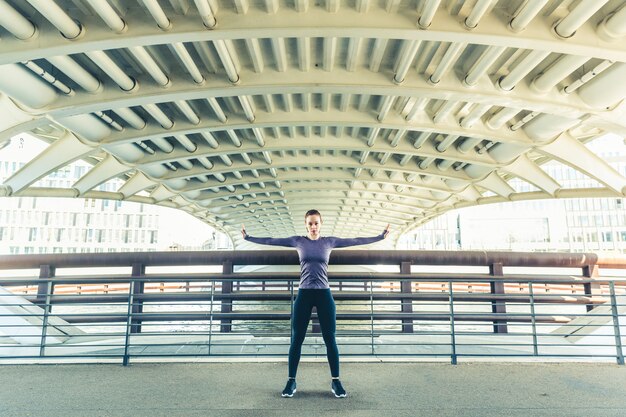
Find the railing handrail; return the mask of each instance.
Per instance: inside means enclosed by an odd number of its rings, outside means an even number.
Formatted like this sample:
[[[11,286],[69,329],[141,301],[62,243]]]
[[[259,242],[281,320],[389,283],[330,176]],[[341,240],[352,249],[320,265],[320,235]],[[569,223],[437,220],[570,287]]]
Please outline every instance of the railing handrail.
[[[263,274],[256,273],[226,274],[213,273],[201,274],[188,274],[183,272],[175,275],[148,274],[140,276],[122,275],[69,276],[0,278],[0,286],[13,285],[34,285],[50,282],[57,284],[82,284],[87,285],[91,283],[104,284],[122,284],[130,282],[159,283],[164,282],[240,281],[297,282],[301,279],[299,273],[267,272]],[[415,273],[409,274],[376,272],[356,274],[331,273],[328,274],[331,285],[334,281],[352,282],[362,282],[366,275],[368,281],[378,282],[393,281],[414,281],[440,283],[445,282],[484,283],[494,282],[511,283],[542,283],[555,285],[586,284],[606,284],[611,281],[617,284],[626,284],[626,278],[610,277],[587,277],[538,275],[491,276],[487,274],[461,274],[457,273],[443,274],[423,274]]]
[[[354,265],[393,264],[404,262],[410,262],[415,265],[486,266],[499,263],[503,266],[554,267],[582,267],[596,265],[606,268],[626,268],[626,256],[603,256],[593,253],[516,252],[496,251],[429,251],[407,250],[345,250],[339,249],[331,253],[330,265]],[[296,250],[275,250],[198,251],[156,252],[91,253],[69,254],[0,255],[0,269],[18,269],[37,268],[41,265],[54,265],[58,267],[77,267],[126,266],[138,263],[155,266],[208,265],[220,265],[225,261],[229,261],[234,265],[287,265],[299,263]]]

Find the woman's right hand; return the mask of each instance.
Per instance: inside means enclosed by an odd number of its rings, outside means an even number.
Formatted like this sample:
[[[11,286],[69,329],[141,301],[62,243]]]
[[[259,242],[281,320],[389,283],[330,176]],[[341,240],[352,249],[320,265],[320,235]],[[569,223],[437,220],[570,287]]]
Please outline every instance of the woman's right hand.
[[[245,226],[242,222],[242,227],[241,231],[242,233],[242,237],[245,239],[247,235],[245,228]]]

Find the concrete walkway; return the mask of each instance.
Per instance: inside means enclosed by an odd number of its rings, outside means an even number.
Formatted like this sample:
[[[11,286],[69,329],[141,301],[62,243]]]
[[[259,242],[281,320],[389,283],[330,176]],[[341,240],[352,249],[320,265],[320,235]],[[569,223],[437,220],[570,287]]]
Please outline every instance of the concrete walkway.
[[[432,363],[342,363],[342,379],[348,391],[348,398],[336,399],[330,392],[327,365],[323,363],[302,363],[299,371],[297,392],[293,399],[283,399],[278,395],[285,382],[286,363],[135,363],[128,367],[104,364],[62,365],[0,365],[0,417],[43,416],[47,417],[98,416],[255,416],[369,416],[373,417],[458,416],[496,417],[509,416],[626,416],[626,367],[607,364],[556,364],[468,363],[455,365]]]

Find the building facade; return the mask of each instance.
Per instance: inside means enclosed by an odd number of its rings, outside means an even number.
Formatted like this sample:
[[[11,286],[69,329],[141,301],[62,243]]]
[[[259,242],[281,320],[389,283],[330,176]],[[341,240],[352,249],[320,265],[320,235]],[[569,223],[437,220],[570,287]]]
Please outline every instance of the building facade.
[[[231,247],[230,240],[226,236],[207,225],[201,225],[200,230],[195,229],[194,233],[202,233],[201,240],[189,240],[172,233],[170,223],[178,223],[171,217],[190,216],[172,209],[146,204],[96,199],[28,197],[0,197],[0,254],[82,253],[91,252],[117,252],[175,250],[227,249]],[[33,154],[43,148],[34,138],[14,138],[10,144],[0,151],[0,182],[21,168]],[[82,160],[54,172],[37,182],[34,186],[69,188],[92,166]],[[99,191],[116,191],[123,181],[113,179],[101,185]]]
[[[483,205],[451,211],[407,234],[400,243],[401,249],[454,250],[483,250],[601,252],[626,253],[626,204],[623,198],[576,198],[545,200],[531,200]],[[626,174],[626,149],[620,137],[607,137],[598,139],[587,146],[606,160],[621,174]],[[585,187],[590,188],[601,187],[599,183],[571,167],[555,162],[545,164],[542,168],[565,188]],[[534,186],[519,180],[512,180],[511,184],[518,191],[537,191]]]

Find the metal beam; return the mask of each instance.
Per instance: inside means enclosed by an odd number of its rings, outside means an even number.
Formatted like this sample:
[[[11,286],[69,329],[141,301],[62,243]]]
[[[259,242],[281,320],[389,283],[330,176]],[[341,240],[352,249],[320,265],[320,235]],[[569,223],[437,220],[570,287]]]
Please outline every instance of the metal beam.
[[[169,30],[164,31],[159,28],[140,10],[132,9],[123,17],[130,23],[125,33],[113,34],[98,16],[80,16],[82,26],[105,29],[85,31],[78,41],[70,42],[49,24],[42,24],[41,15],[30,16],[38,28],[37,42],[28,42],[10,37],[3,39],[4,49],[0,56],[0,64],[30,60],[56,55],[70,55],[101,48],[106,44],[108,49],[126,48],[134,46],[160,45],[184,41],[191,42],[249,38],[315,38],[321,35],[339,38],[357,37],[408,40],[462,42],[483,45],[504,46],[523,49],[528,47],[527,39],[514,33],[500,17],[490,13],[482,17],[480,26],[468,32],[455,16],[448,13],[440,13],[427,30],[416,30],[416,24],[402,9],[395,13],[388,13],[382,8],[359,14],[359,27],[346,27],[345,22],[353,20],[355,12],[345,7],[331,14],[320,8],[312,8],[305,13],[299,14],[296,20],[286,8],[280,8],[272,16],[271,25],[267,24],[267,10],[263,7],[251,9],[245,14],[230,14],[219,17],[219,31],[208,31],[203,25],[200,17],[192,18],[193,14],[168,16],[171,23]],[[617,61],[626,61],[626,52],[617,44],[600,38],[592,22],[585,23],[577,31],[576,36],[564,41],[553,35],[549,19],[534,19],[527,27],[524,34],[532,33],[534,47],[546,51],[590,56]]]

